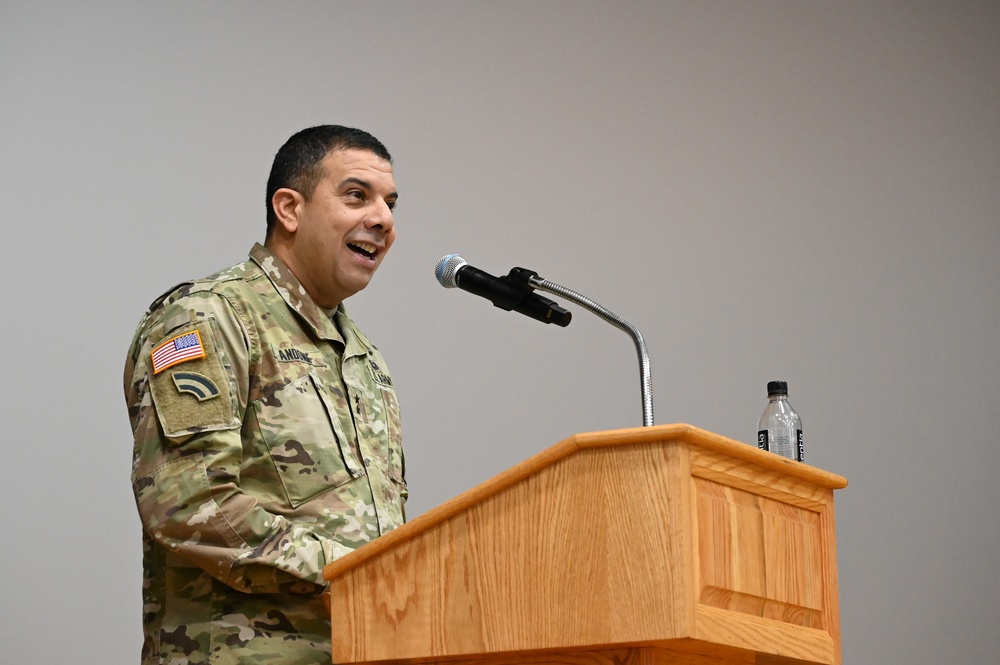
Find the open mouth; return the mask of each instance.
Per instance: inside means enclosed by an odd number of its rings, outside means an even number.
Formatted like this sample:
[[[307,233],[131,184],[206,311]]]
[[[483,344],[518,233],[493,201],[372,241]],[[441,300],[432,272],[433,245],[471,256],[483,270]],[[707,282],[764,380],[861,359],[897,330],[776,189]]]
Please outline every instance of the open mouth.
[[[375,258],[378,251],[376,246],[366,243],[348,243],[348,247],[354,252],[370,260]]]

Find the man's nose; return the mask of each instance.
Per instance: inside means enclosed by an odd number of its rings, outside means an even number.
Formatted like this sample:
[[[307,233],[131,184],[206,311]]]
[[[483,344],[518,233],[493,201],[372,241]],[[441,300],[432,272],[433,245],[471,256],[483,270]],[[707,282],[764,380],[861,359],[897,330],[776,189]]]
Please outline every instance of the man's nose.
[[[378,201],[366,221],[367,228],[380,228],[386,231],[390,231],[394,223],[392,210],[385,201]]]

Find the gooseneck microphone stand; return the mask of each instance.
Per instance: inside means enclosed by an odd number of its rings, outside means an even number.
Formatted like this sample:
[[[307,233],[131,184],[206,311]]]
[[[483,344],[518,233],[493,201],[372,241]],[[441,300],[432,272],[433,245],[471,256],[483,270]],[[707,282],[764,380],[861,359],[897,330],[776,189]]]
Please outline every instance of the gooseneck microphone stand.
[[[649,358],[645,342],[639,330],[632,324],[591,299],[577,292],[546,279],[539,277],[535,272],[522,268],[513,268],[507,276],[511,282],[527,288],[536,289],[562,297],[593,313],[600,318],[630,335],[635,345],[639,362],[642,397],[643,426],[654,426],[651,370]]]

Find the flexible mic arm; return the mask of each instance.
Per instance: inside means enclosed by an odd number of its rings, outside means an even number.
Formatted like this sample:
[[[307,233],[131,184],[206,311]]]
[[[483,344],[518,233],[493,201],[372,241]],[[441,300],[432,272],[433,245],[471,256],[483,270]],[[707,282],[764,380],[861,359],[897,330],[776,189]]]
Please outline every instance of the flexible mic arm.
[[[643,416],[643,426],[649,427],[654,425],[653,414],[652,383],[649,357],[643,337],[635,326],[589,298],[549,280],[541,278],[535,272],[521,268],[513,268],[507,276],[513,283],[547,292],[564,298],[586,309],[605,321],[626,332],[631,336],[635,344],[640,367]]]

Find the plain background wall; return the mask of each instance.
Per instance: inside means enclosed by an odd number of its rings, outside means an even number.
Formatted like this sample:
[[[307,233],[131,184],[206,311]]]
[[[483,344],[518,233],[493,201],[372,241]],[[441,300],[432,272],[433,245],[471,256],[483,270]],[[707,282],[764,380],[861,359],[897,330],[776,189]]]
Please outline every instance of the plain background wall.
[[[370,289],[349,301],[351,312],[388,357],[401,396],[413,517],[575,432],[641,425],[637,364],[629,338],[578,308],[567,329],[541,325],[435,283],[431,267],[442,254],[459,252],[474,265],[500,275],[517,264],[588,295],[628,319],[645,334],[652,356],[657,423],[687,422],[751,443],[769,379],[786,379],[805,426],[808,461],[851,480],[837,498],[844,663],[994,663],[1000,650],[1000,482],[1000,10],[997,2],[377,2],[52,3],[6,0],[0,21],[0,189],[3,209],[2,369],[3,461],[0,465],[0,662],[134,663],[140,647],[140,531],[129,486],[131,440],[120,385],[124,355],[136,322],[148,303],[174,283],[238,262],[264,231],[264,185],[272,156],[288,135],[308,125],[333,122],[363,127],[382,139],[394,154],[400,197],[397,243]]]

